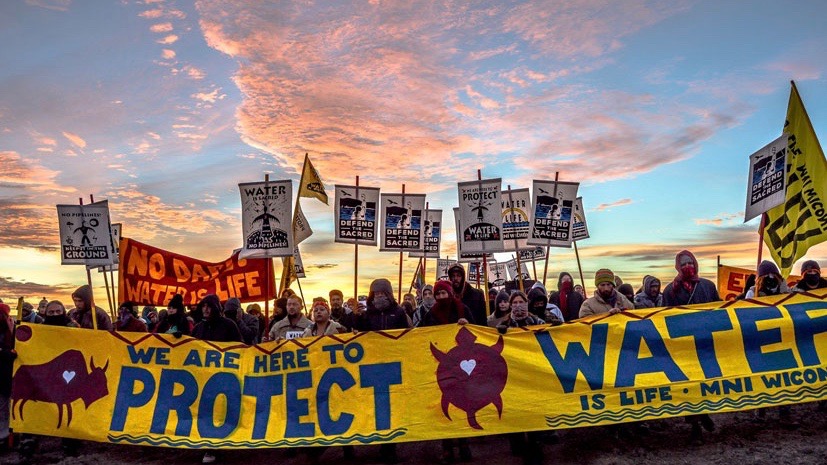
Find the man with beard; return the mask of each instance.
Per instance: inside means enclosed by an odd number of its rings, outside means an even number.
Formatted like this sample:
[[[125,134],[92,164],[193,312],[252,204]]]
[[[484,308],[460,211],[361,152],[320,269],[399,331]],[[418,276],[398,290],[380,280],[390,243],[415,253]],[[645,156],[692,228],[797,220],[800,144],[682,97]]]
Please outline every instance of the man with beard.
[[[685,249],[676,255],[675,266],[678,273],[671,283],[667,285],[663,293],[663,305],[668,306],[678,306],[721,301],[716,286],[711,281],[698,276],[698,262],[694,255]],[[715,430],[714,423],[708,414],[685,416],[687,422],[691,424],[691,430],[689,442],[693,444],[698,444],[702,442],[702,427],[710,432]]]
[[[585,300],[582,305],[579,314],[579,318],[607,313],[611,315],[626,310],[635,309],[634,305],[624,296],[615,289],[615,280],[614,273],[608,269],[599,269],[595,275],[595,284],[597,288],[593,296]]]
[[[297,295],[293,294],[287,298],[286,305],[286,317],[274,324],[269,334],[269,340],[274,341],[280,339],[292,339],[300,337],[306,328],[313,323],[303,315],[303,307],[301,298]]]
[[[466,317],[470,323],[477,324],[482,324],[487,320],[486,299],[482,291],[475,289],[466,282],[466,276],[464,268],[459,264],[455,264],[448,269],[448,276],[455,295],[469,308],[470,312]]]
[[[827,288],[827,279],[822,278],[821,275],[820,265],[814,260],[806,260],[801,267],[801,271],[802,279],[798,281],[792,291],[795,292],[807,292],[816,289],[823,288]]]
[[[81,328],[93,329],[93,318],[91,313],[93,298],[92,288],[88,285],[83,285],[76,290],[72,295],[75,308],[69,312],[69,316],[79,324]],[[97,323],[97,328],[101,330],[111,331],[113,328],[111,320],[109,316],[102,308],[95,306],[94,310],[96,315]]]
[[[664,305],[663,300],[663,296],[660,291],[661,287],[661,283],[659,279],[650,275],[646,275],[643,280],[643,285],[641,290],[634,298],[634,304],[636,309],[647,308],[661,307]]]
[[[345,310],[343,306],[344,302],[343,291],[336,289],[329,291],[330,319],[335,322],[342,324],[342,320],[346,314]]]
[[[562,313],[565,321],[571,321],[579,318],[579,311],[585,298],[579,293],[574,291],[574,286],[573,279],[570,273],[566,272],[561,272],[558,278],[557,291],[553,292],[549,295],[549,302],[557,306]]]
[[[361,331],[376,331],[409,328],[410,320],[395,299],[391,283],[386,279],[376,279],[371,283],[369,294],[367,298],[367,307],[365,312],[358,315],[354,321],[354,329]],[[390,464],[399,463],[395,443],[380,445],[380,456],[383,463]]]
[[[120,305],[118,311],[118,320],[116,324],[116,331],[123,332],[147,332],[147,326],[137,315],[137,308],[135,303],[131,301],[126,301]]]

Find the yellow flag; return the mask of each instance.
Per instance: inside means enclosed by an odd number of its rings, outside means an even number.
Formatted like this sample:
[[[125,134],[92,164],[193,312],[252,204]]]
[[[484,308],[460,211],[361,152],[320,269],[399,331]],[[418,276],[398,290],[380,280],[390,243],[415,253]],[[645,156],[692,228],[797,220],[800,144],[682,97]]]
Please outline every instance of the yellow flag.
[[[15,321],[19,321],[21,319],[22,315],[22,309],[24,301],[24,296],[23,298],[22,296],[18,298],[17,307],[16,312],[17,310],[17,314],[15,318],[14,317]]]
[[[317,171],[313,166],[309,158],[308,153],[305,156],[298,197],[316,198],[328,205],[328,197],[325,191],[325,188]]]
[[[794,263],[805,255],[808,249],[813,246],[827,240],[827,211],[824,206],[827,199],[827,163],[809,118],[794,83],[792,84],[784,130],[788,134],[787,185],[785,202],[767,212],[767,221],[764,234],[764,239],[783,276],[788,276]]]
[[[282,257],[282,271],[279,288],[280,295],[285,289],[289,288],[292,282],[296,280],[295,267],[294,259],[292,255],[290,256]]]

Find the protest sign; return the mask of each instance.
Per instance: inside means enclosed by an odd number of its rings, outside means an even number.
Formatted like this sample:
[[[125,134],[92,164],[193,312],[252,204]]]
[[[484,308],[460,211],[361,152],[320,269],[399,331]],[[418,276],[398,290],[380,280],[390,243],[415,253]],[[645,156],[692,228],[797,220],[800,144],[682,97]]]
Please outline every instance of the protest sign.
[[[573,206],[577,195],[578,183],[566,182],[542,181],[534,180],[533,185],[533,211],[531,219],[531,226],[527,244],[532,245],[563,247],[570,247],[572,240],[571,234]]]
[[[529,233],[531,209],[531,196],[529,190],[527,189],[513,189],[507,190],[502,193],[502,219],[504,248],[507,250],[518,250],[532,248],[526,244]]]
[[[788,134],[785,133],[748,157],[750,161],[744,222],[746,222],[783,203],[785,199],[786,181],[786,148],[788,141]]]
[[[115,258],[115,249],[112,239],[108,205],[107,200],[87,205],[57,205],[61,253],[61,264],[68,265],[83,265],[92,266],[113,265]]]
[[[577,197],[574,203],[572,225],[572,241],[578,241],[584,239],[589,238],[589,234],[582,202],[582,197]]]
[[[442,222],[442,210],[437,210],[427,209],[425,212],[425,221],[423,229],[424,248],[423,251],[410,252],[409,256],[412,257],[439,258],[441,240]]]
[[[151,305],[166,306],[174,294],[182,294],[185,305],[196,305],[206,294],[216,294],[222,302],[231,297],[237,297],[243,302],[258,302],[269,299],[275,298],[275,284],[271,261],[259,259],[240,259],[238,250],[222,262],[213,263],[192,258],[150,246],[128,238],[123,238],[120,245],[121,259],[119,274],[118,302],[129,300],[141,305]],[[265,276],[270,276],[270,286],[265,286]],[[270,289],[270,294],[265,297],[265,288]],[[266,267],[271,267],[268,275]]]
[[[425,205],[425,194],[382,194],[380,203],[381,209],[381,221],[382,227],[380,237],[380,251],[390,251],[394,252],[423,250],[424,244],[422,236],[423,228],[423,213]]]
[[[377,207],[379,203],[380,189],[371,187],[335,185],[335,229],[334,242],[377,246]]]
[[[500,189],[501,179],[494,179],[464,182],[458,183],[459,211],[459,221],[462,226],[462,231],[459,235],[462,250],[467,253],[486,253],[503,251],[502,218],[502,202]]]
[[[238,184],[241,196],[243,247],[241,253],[241,258],[264,258],[288,256],[292,255],[294,243],[293,239],[291,207],[292,197],[292,184],[290,180]]]

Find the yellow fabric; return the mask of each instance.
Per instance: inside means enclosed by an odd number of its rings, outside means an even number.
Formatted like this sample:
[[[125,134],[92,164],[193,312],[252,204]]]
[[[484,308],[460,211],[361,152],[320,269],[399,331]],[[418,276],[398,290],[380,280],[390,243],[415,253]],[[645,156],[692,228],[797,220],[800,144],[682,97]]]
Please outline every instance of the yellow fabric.
[[[651,309],[599,316],[554,327],[514,328],[502,337],[493,328],[455,325],[288,340],[249,347],[235,343],[214,343],[165,335],[102,332],[40,325],[23,325],[18,331],[12,406],[14,431],[106,442],[173,447],[243,448],[336,445],[412,441],[588,426],[703,413],[732,411],[819,400],[827,394],[827,289],[817,294],[790,294],[748,302],[705,304],[689,309]],[[66,415],[55,417],[68,406],[72,409],[71,423]]]
[[[787,189],[785,202],[767,212],[767,224],[764,231],[764,240],[783,277],[789,276],[794,263],[805,255],[808,249],[813,246],[827,240],[827,211],[824,206],[827,199],[827,162],[795,85],[793,83],[791,91],[784,130],[788,135]]]
[[[328,197],[321,179],[317,171],[312,164],[307,154],[306,154],[300,182],[299,197],[305,197],[316,198],[327,205],[328,203]]]

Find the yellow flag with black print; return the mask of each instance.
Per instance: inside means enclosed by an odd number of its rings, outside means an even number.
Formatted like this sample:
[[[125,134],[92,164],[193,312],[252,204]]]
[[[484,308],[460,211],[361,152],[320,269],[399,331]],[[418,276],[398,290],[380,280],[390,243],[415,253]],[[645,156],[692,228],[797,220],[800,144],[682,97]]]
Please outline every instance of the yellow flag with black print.
[[[298,197],[303,197],[316,198],[328,205],[328,198],[324,186],[318,173],[309,158],[308,153],[305,156]]]
[[[764,234],[764,239],[783,276],[789,275],[795,262],[804,256],[809,248],[827,240],[827,211],[824,204],[827,199],[827,164],[821,147],[796,87],[793,81],[788,107],[786,120],[783,131],[788,133],[787,185],[785,202],[767,212],[767,221]]]

